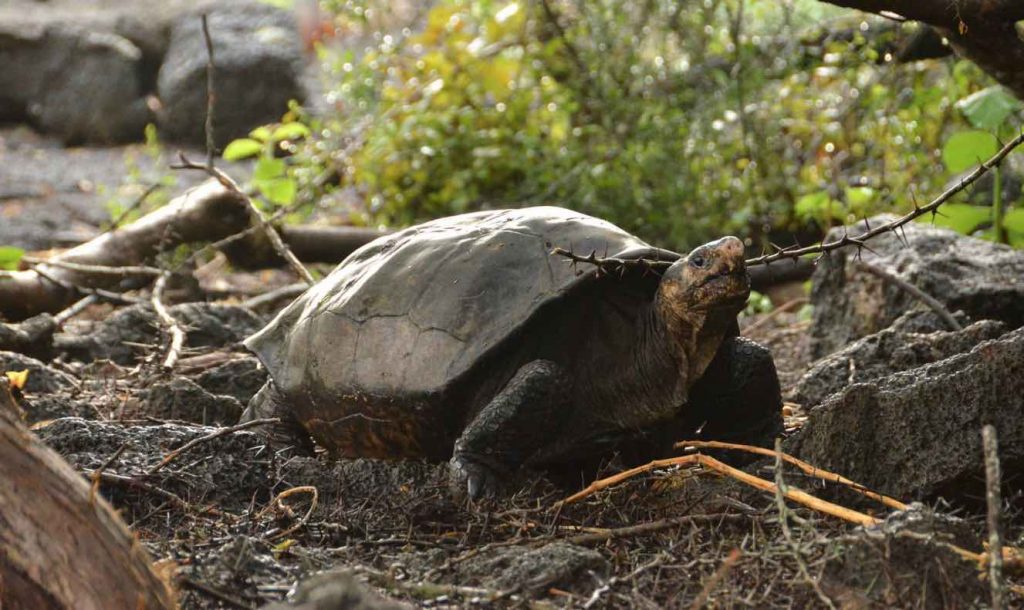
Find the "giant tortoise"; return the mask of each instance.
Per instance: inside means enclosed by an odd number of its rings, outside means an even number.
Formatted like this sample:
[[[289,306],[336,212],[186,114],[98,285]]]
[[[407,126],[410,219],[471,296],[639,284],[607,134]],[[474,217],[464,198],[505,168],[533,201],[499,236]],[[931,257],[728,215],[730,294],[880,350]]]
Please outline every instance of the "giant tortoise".
[[[271,379],[249,404],[244,418],[281,417],[272,435],[311,450],[310,437],[339,457],[450,459],[451,482],[472,497],[492,492],[504,474],[520,466],[552,467],[607,455],[631,445],[661,452],[672,438],[695,436],[765,444],[781,430],[781,398],[773,361],[766,349],[738,335],[737,314],[745,305],[750,287],[741,240],[729,236],[696,248],[685,257],[649,245],[608,222],[555,206],[470,213],[432,221],[385,236],[359,249],[245,342],[267,368]],[[660,274],[643,265],[623,265],[618,273],[602,273],[598,265],[574,264],[551,252],[558,245],[621,259],[675,261]]]

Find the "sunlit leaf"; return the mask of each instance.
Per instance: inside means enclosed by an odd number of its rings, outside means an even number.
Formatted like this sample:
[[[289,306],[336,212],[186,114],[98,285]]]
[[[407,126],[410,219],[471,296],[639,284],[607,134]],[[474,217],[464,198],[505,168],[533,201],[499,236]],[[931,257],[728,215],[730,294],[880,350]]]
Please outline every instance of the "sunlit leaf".
[[[259,126],[250,132],[249,136],[253,139],[263,142],[270,140],[272,133],[269,127],[265,126]]]
[[[1002,220],[1003,226],[1009,231],[1024,235],[1024,208],[1020,208],[1016,209],[1012,209],[1004,214]]]
[[[22,248],[10,246],[0,246],[0,269],[10,270],[14,270],[18,268],[19,263],[25,252]]]
[[[253,181],[255,182],[268,180],[280,177],[286,172],[286,165],[284,161],[280,159],[270,158],[260,158],[253,170]]]
[[[230,142],[224,150],[222,155],[225,160],[232,161],[236,161],[257,155],[262,150],[263,144],[253,139],[247,138],[241,138]]]
[[[25,388],[30,370],[26,369],[19,371],[8,371],[5,373],[9,380],[12,387],[20,390]]]
[[[276,142],[297,139],[307,137],[311,134],[310,129],[304,124],[297,122],[289,122],[281,125],[274,130],[271,139]]]
[[[999,150],[998,141],[994,135],[985,131],[973,130],[958,132],[949,138],[942,150],[943,161],[949,171],[953,173],[959,173],[975,166],[992,156]]]
[[[995,131],[1014,112],[1021,109],[1022,105],[1020,101],[1008,92],[1002,86],[994,85],[979,91],[957,102],[956,106],[974,127],[984,130]]]
[[[288,178],[271,178],[273,179],[254,180],[254,184],[261,194],[271,202],[275,204],[283,206],[290,205],[294,201],[297,190],[295,182]]]

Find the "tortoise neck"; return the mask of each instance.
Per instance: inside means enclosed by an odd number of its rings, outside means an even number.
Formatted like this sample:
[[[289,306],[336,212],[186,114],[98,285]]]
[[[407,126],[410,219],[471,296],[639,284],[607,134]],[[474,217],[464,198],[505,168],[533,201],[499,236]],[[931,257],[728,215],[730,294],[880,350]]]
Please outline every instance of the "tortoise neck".
[[[724,337],[731,331],[735,321],[735,313],[713,309],[707,310],[693,309],[685,310],[685,316],[678,315],[677,310],[665,307],[656,299],[645,319],[644,350],[657,354],[669,354],[674,362],[685,393],[701,377],[715,355]]]

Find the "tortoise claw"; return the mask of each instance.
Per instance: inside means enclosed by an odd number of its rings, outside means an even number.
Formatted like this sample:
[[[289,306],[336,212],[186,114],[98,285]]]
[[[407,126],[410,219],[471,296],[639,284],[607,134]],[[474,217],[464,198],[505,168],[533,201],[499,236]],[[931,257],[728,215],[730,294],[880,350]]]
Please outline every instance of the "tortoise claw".
[[[454,456],[449,463],[450,486],[454,495],[459,496],[465,493],[470,500],[477,500],[489,496],[493,496],[497,490],[498,484],[497,472],[490,467],[478,461],[474,460],[463,454]]]

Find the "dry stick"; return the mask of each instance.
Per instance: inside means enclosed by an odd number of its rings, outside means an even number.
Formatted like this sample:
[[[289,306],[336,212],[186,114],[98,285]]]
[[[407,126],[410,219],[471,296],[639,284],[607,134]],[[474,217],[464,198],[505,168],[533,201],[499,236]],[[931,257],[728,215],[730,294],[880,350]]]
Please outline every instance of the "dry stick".
[[[244,308],[254,310],[273,303],[279,300],[296,297],[307,290],[309,286],[304,283],[297,283],[287,285],[282,287],[248,299],[239,304]]]
[[[743,552],[738,548],[734,548],[705,584],[701,591],[693,601],[690,606],[690,610],[698,610],[704,607],[707,600],[710,595],[717,586],[725,577],[734,565],[741,557]]]
[[[997,437],[995,427],[990,424],[983,426],[982,433],[986,478],[987,522],[989,533],[988,547],[989,555],[989,580],[993,610],[1001,610],[1005,607],[1005,584],[1003,578],[1003,558],[1000,519],[1001,500],[1000,485],[1001,479]]]
[[[212,134],[214,103],[216,95],[214,87],[214,74],[215,70],[212,40],[207,22],[207,15],[202,15],[202,28],[207,51],[207,110],[206,127],[207,161],[205,165],[199,165],[189,160],[182,152],[177,153],[181,163],[171,167],[175,169],[194,169],[204,171],[217,180],[226,188],[244,199],[248,206],[251,215],[258,220],[259,225],[267,236],[276,252],[285,259],[295,272],[308,284],[314,284],[315,280],[306,268],[283,241],[280,235],[253,201],[238,185],[232,178],[214,165],[214,142]]]
[[[779,306],[750,326],[744,329],[744,335],[749,335],[765,325],[770,321],[777,317],[781,314],[803,305],[809,302],[808,297],[799,297],[786,302]]]
[[[688,440],[679,442],[673,446],[677,449],[696,448],[737,450],[772,457],[780,457],[785,461],[799,468],[808,475],[827,481],[844,485],[865,496],[897,510],[904,510],[908,508],[907,504],[888,496],[870,490],[864,486],[837,474],[819,468],[783,452],[755,446],[717,441]]]
[[[29,264],[50,266],[79,272],[126,277],[131,276],[142,276],[157,277],[164,273],[161,269],[149,266],[110,266],[85,264],[59,260],[49,260],[25,255],[22,260]]]
[[[111,455],[108,459],[89,475],[92,482],[90,489],[89,501],[90,507],[94,504],[100,485],[103,472],[108,468],[121,456],[128,446],[128,442],[124,442],[116,452]]]
[[[645,564],[639,566],[626,575],[620,576],[614,576],[593,591],[589,598],[583,605],[584,610],[590,608],[597,603],[602,595],[621,582],[633,579],[640,574],[650,569],[661,565],[666,559],[665,555],[659,553],[653,560]]]
[[[783,453],[781,449],[781,439],[775,438],[775,500],[779,516],[779,522],[786,542],[789,547],[803,579],[808,583],[825,606],[831,610],[835,610],[835,606],[832,600],[824,593],[819,584],[811,575],[808,567],[802,556],[799,546],[794,539],[788,523],[788,511],[784,500],[787,490],[783,475]]]
[[[187,512],[193,509],[191,505],[179,496],[173,493],[140,480],[136,478],[107,472],[100,472],[98,476],[102,483],[124,486],[138,489],[149,493],[169,501],[176,506]],[[83,473],[89,476],[93,473]]]
[[[243,430],[261,425],[278,423],[282,420],[278,418],[265,418],[261,419],[256,419],[228,427],[222,427],[206,435],[194,439],[186,443],[180,447],[170,452],[157,464],[150,468],[147,472],[148,475],[152,475],[160,470],[182,454],[202,443]]]
[[[685,456],[656,460],[649,463],[594,482],[585,489],[559,502],[558,505],[575,502],[596,492],[639,474],[656,468],[677,465],[700,465],[772,494],[776,493],[776,487],[773,483],[735,468],[707,455],[696,454]],[[789,489],[783,494],[786,498],[823,513],[860,525],[868,526],[878,524],[880,520],[871,516],[818,498],[798,489]]]
[[[313,486],[297,486],[284,491],[278,494],[265,509],[260,512],[258,516],[261,516],[274,506],[279,506],[290,512],[290,509],[282,502],[285,498],[298,493],[308,493],[312,496],[309,508],[302,518],[290,527],[273,535],[267,537],[268,540],[276,540],[284,537],[296,531],[300,528],[308,521],[318,504],[318,489]]]
[[[900,278],[874,265],[861,261],[857,261],[855,266],[906,292],[923,303],[934,311],[953,330],[962,330],[963,327],[940,302],[911,283]]]
[[[148,198],[148,197],[161,186],[155,183],[151,185],[127,207],[119,214],[101,234],[107,233],[117,229],[131,213],[138,209]]]
[[[170,272],[168,271],[159,276],[152,290],[150,301],[158,317],[167,330],[171,337],[171,342],[166,356],[162,365],[164,369],[169,370],[173,368],[178,359],[185,340],[185,333],[180,325],[164,306],[162,298]]]
[[[686,515],[661,519],[656,521],[606,530],[601,532],[591,532],[567,538],[566,542],[577,545],[583,545],[603,542],[608,540],[634,536],[641,536],[688,524],[699,523],[719,523],[724,521],[749,520],[750,516],[740,513],[718,513],[716,514],[708,514]]]

